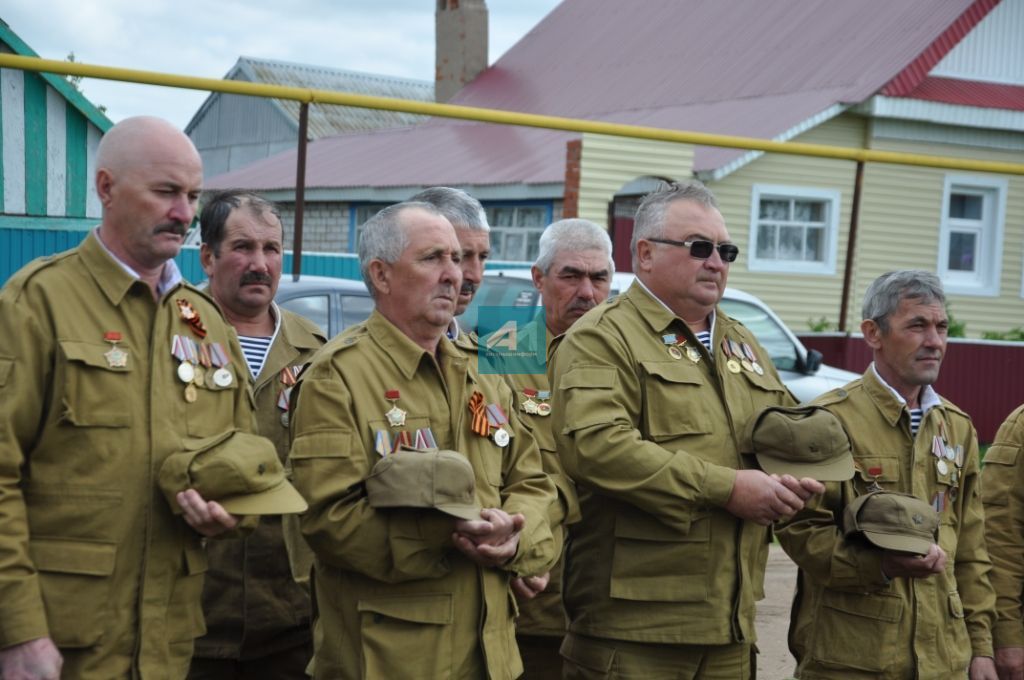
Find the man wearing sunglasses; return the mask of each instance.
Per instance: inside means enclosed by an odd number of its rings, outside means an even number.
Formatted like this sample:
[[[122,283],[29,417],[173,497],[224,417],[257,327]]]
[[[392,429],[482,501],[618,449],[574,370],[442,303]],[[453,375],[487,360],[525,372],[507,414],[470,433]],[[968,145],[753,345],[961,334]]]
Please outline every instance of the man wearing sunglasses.
[[[736,440],[750,417],[765,406],[795,403],[752,333],[718,309],[730,266],[738,256],[712,194],[698,181],[664,186],[644,198],[637,212],[631,246],[636,281],[621,297],[588,313],[570,329],[553,357],[553,429],[565,469],[578,485],[582,519],[571,527],[562,594],[571,625],[562,648],[567,678],[602,677],[613,669],[623,677],[748,678],[753,676],[754,602],[761,597],[769,540],[767,525],[798,510],[825,487],[815,480],[772,476],[744,466]]]

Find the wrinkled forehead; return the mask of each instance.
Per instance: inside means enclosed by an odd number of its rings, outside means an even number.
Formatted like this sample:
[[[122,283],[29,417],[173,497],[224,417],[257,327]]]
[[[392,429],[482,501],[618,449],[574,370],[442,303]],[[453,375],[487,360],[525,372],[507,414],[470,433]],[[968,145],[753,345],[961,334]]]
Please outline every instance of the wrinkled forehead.
[[[713,207],[705,206],[695,201],[684,199],[672,201],[665,212],[664,232],[666,237],[681,240],[688,240],[694,238],[713,241],[718,243],[731,241],[730,236],[725,224],[724,219],[719,210]]]

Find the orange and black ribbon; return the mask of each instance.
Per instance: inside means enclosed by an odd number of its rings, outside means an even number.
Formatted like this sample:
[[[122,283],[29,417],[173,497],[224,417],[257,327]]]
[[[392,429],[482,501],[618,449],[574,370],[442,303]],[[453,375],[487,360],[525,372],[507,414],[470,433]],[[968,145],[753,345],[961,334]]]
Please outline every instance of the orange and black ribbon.
[[[490,428],[484,402],[484,397],[481,393],[474,391],[469,401],[469,409],[472,415],[471,427],[471,431],[481,436],[488,437]]]

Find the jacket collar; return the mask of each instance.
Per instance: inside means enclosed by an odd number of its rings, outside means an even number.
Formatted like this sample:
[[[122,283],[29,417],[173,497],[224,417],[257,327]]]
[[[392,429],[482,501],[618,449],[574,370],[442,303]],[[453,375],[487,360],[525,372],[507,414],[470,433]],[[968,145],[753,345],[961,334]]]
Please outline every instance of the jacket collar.
[[[146,285],[132,269],[113,255],[99,239],[98,227],[89,233],[79,249],[80,256],[87,269],[111,304],[115,306],[119,305],[134,284]],[[171,259],[165,263],[158,291],[161,297],[181,285],[183,278],[175,261]]]
[[[889,385],[879,376],[873,362],[865,372],[863,378],[863,383],[867,393],[876,407],[890,425],[895,426],[898,422],[906,406],[906,401]],[[921,401],[922,414],[926,414],[932,407],[941,407],[941,400],[939,396],[931,386],[924,386],[922,390]]]
[[[655,334],[664,334],[676,322],[675,328],[689,329],[686,323],[672,312],[670,308],[650,291],[639,278],[635,278],[630,287],[624,295],[637,309],[643,319]],[[710,315],[709,329],[714,339],[715,336],[718,317],[721,316],[716,308]]]
[[[375,309],[371,314],[366,323],[367,332],[388,354],[405,379],[412,380],[425,357],[434,360],[431,354],[415,343]],[[439,345],[439,353],[443,364],[465,367],[467,359],[446,336],[442,336]]]

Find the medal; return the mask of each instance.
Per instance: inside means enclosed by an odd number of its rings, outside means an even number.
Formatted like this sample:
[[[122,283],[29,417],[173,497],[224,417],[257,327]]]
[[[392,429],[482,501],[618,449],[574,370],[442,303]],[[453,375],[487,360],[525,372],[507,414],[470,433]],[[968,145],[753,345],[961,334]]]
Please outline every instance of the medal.
[[[402,427],[405,423],[407,412],[398,407],[397,401],[400,397],[400,392],[397,388],[385,391],[385,398],[391,402],[392,408],[385,413],[386,419],[391,427]]]
[[[682,359],[682,353],[677,346],[673,346],[668,347],[668,352],[671,357],[677,360]]]
[[[963,446],[959,444],[955,446],[955,464],[958,469],[963,467],[965,460],[964,451]]]
[[[391,452],[391,440],[387,430],[377,430],[375,434],[375,440],[374,449],[382,458]]]
[[[878,482],[883,472],[882,468],[878,466],[868,468],[867,473],[871,478],[871,482],[868,487],[869,492],[882,490],[882,488]]]
[[[128,354],[118,347],[117,343],[121,341],[122,337],[121,333],[114,331],[107,331],[104,335],[104,341],[111,343],[111,349],[104,354],[110,368],[125,368],[127,365]]]
[[[206,381],[205,382],[206,376],[205,370],[201,365],[197,365],[193,367],[193,380],[194,384],[198,387],[205,387]]]
[[[536,415],[538,412],[538,403],[532,399],[537,395],[537,390],[530,388],[523,388],[522,393],[524,399],[521,403],[521,410],[530,415]]]
[[[198,313],[187,299],[180,298],[175,301],[179,308],[180,317],[187,323],[195,334],[201,339],[206,337],[207,331],[201,321],[200,315]]]
[[[741,365],[734,357],[734,353],[732,349],[731,342],[729,339],[723,339],[721,345],[722,350],[727,359],[726,366],[730,372],[735,374],[741,372]]]
[[[699,353],[696,354],[698,358],[694,360],[690,353],[693,347],[685,347],[687,341],[685,337],[675,334],[667,334],[662,336],[663,343],[667,346],[667,350],[670,356],[674,359],[679,360],[683,358],[683,350],[679,348],[684,348],[688,357],[694,362],[699,360]]]
[[[692,345],[688,345],[685,349],[687,358],[693,363],[697,363],[701,360],[701,356],[698,349]]]
[[[184,397],[187,403],[194,403],[197,399],[198,395],[198,391],[193,383],[189,382],[186,386],[184,390]]]
[[[283,427],[287,428],[290,422],[289,413],[285,412],[281,414],[280,421]]]
[[[539,402],[537,405],[537,415],[542,416],[548,416],[551,412],[551,406],[547,401],[550,397],[550,391],[544,390],[546,391],[538,391],[537,395]]]
[[[486,413],[488,425],[495,428],[492,437],[495,444],[503,448],[509,444],[510,440],[510,433],[503,427],[508,421],[507,417],[499,405],[493,403],[486,406]]]
[[[945,493],[939,490],[933,497],[931,505],[936,512],[937,513],[941,514],[945,508],[946,502]]]
[[[231,362],[227,354],[222,345],[218,341],[210,344],[209,350],[211,358],[212,364],[218,367],[213,373],[212,379],[215,386],[221,388],[226,388],[231,386],[234,379],[229,367]],[[209,385],[209,378],[206,383]]]
[[[937,459],[936,467],[939,474],[943,476],[947,475],[949,471],[949,468],[944,458]]]

